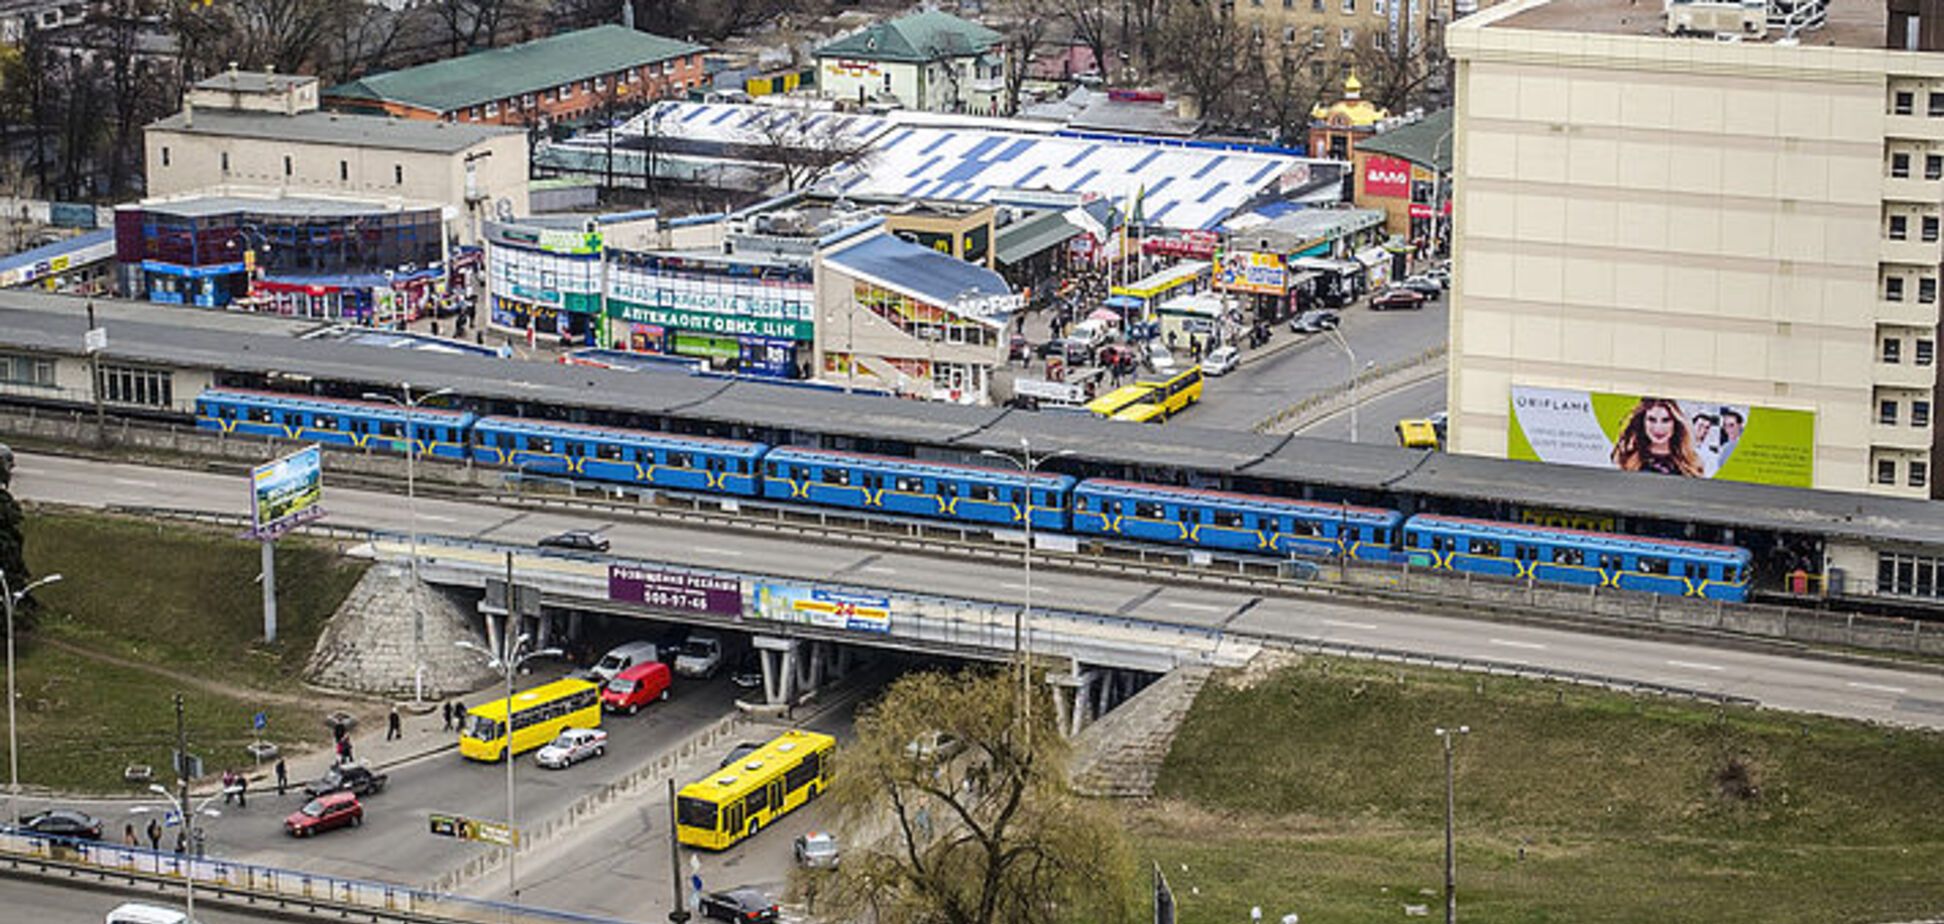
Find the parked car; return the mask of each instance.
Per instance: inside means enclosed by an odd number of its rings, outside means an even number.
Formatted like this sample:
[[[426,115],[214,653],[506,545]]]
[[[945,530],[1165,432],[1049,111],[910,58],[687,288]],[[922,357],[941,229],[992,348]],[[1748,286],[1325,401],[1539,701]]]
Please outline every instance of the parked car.
[[[539,546],[545,548],[555,548],[579,551],[606,552],[611,546],[608,539],[593,531],[576,529],[565,531],[544,537],[537,542]]]
[[[105,924],[196,924],[195,920],[187,916],[184,911],[140,903],[125,903],[109,911],[105,918]]]
[[[764,675],[760,651],[749,650],[738,662],[731,672],[730,678],[733,685],[740,689],[757,689],[763,685]]]
[[[930,763],[947,761],[964,749],[964,744],[952,734],[948,732],[934,730],[920,735],[906,744],[905,751],[906,757],[911,760]]]
[[[80,840],[98,841],[102,838],[103,824],[99,819],[81,811],[57,809],[41,812],[22,820],[22,828],[36,834]]]
[[[674,666],[676,674],[683,677],[712,678],[721,668],[723,657],[723,643],[719,636],[711,632],[697,632],[692,634],[684,644],[677,657]]]
[[[1370,306],[1372,311],[1421,308],[1428,299],[1421,293],[1407,288],[1391,287],[1379,293],[1371,299]]]
[[[1450,273],[1448,267],[1442,265],[1426,270],[1422,275],[1438,283],[1444,289],[1450,289]]]
[[[1104,347],[1097,351],[1095,359],[1102,367],[1131,369],[1139,361],[1139,356],[1135,348],[1127,345],[1114,344]]]
[[[1157,372],[1169,372],[1174,370],[1176,362],[1171,352],[1162,344],[1158,342],[1151,342],[1145,347],[1147,363]]]
[[[286,817],[284,824],[287,833],[294,837],[305,837],[342,827],[355,827],[362,824],[363,806],[355,794],[348,791],[340,791],[313,798],[300,809]]]
[[[604,756],[608,735],[604,730],[593,728],[568,728],[561,731],[554,741],[542,747],[535,757],[540,766],[552,769],[561,769],[587,759]]]
[[[1204,375],[1215,376],[1222,376],[1232,371],[1238,366],[1240,353],[1238,348],[1231,346],[1222,346],[1213,351],[1202,361],[1201,366]]]
[[[303,790],[306,796],[317,797],[339,792],[351,792],[359,795],[368,796],[383,790],[388,778],[387,774],[374,772],[362,764],[352,763],[332,766],[322,777],[305,784]]]
[[[630,641],[609,650],[591,669],[591,673],[601,684],[611,681],[622,672],[636,665],[660,660],[660,650],[654,641]]]
[[[651,660],[635,664],[623,670],[603,685],[601,696],[603,705],[608,711],[635,714],[645,705],[654,701],[667,699],[672,677],[669,667],[658,661]]]
[[[834,868],[839,865],[840,851],[836,837],[830,833],[818,831],[805,834],[795,838],[794,853],[797,865],[806,868]]]
[[[1422,294],[1428,299],[1434,300],[1440,296],[1443,291],[1444,287],[1427,275],[1421,274],[1411,276],[1399,283],[1398,287],[1408,289]]]
[[[743,886],[718,892],[709,893],[702,896],[699,903],[699,909],[702,917],[742,924],[768,924],[777,920],[779,907],[763,893],[752,887]]]
[[[733,747],[718,764],[718,769],[726,768],[739,762],[763,747],[763,743],[747,742],[742,742]]]
[[[1313,334],[1336,328],[1340,325],[1340,314],[1334,310],[1318,309],[1303,312],[1291,321],[1291,331],[1300,334]]]

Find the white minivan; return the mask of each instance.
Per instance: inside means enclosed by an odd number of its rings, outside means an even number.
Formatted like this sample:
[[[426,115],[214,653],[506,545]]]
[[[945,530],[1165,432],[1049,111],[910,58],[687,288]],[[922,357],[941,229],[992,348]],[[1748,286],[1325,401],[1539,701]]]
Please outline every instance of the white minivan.
[[[183,911],[139,903],[125,903],[108,912],[104,924],[195,924]]]
[[[659,660],[659,650],[655,642],[641,641],[631,641],[615,647],[605,654],[590,671],[604,684],[621,672],[635,665]]]

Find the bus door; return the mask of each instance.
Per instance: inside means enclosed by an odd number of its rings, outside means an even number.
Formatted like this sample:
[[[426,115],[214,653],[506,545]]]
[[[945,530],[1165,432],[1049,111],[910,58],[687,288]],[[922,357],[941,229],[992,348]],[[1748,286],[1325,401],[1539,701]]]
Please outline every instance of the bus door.
[[[783,781],[780,777],[768,784],[769,794],[769,804],[771,808],[772,818],[784,811],[785,805],[784,801],[785,793]]]
[[[723,809],[724,829],[732,840],[742,836],[744,823],[744,801],[738,798]]]

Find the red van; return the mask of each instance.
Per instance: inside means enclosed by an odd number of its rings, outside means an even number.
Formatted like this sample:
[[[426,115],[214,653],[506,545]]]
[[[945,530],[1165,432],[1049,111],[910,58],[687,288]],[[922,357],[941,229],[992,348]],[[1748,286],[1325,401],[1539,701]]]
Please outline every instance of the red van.
[[[671,681],[671,674],[667,665],[657,661],[646,661],[626,668],[605,684],[602,690],[602,702],[607,711],[634,714],[644,705],[658,699],[666,699]]]

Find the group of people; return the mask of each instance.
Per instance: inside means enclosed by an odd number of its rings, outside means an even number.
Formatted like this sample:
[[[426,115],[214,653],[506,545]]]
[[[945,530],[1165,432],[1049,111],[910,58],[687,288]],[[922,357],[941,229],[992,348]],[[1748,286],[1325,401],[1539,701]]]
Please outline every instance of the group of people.
[[[1698,406],[1691,414],[1678,402],[1668,398],[1642,397],[1624,420],[1611,450],[1611,458],[1617,469],[1711,479],[1734,452],[1742,436],[1745,423],[1744,411],[1738,407],[1712,404]]]

